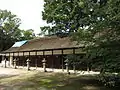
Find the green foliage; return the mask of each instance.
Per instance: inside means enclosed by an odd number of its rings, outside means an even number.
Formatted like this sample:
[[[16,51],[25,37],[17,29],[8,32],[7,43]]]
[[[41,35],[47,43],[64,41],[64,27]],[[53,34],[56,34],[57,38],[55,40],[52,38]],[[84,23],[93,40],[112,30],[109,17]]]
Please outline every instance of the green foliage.
[[[22,36],[19,38],[22,40],[30,40],[35,38],[36,37],[34,31],[35,30],[30,29],[28,30],[22,30],[21,32]]]
[[[86,55],[76,55],[70,54],[72,55],[67,55],[64,57],[70,61],[67,63],[74,64],[86,63],[87,61],[84,59],[82,58]]]
[[[120,41],[120,0],[44,0],[45,4],[44,3],[43,20],[47,20],[48,23],[52,23],[54,25],[50,28],[52,29],[47,29],[50,31],[54,30],[55,31],[68,32],[73,34],[71,34],[75,40],[79,41],[79,43],[84,43],[86,47],[85,49],[86,53],[86,57],[87,57],[89,62],[93,61],[92,62],[94,67],[101,69],[103,71],[108,72],[120,72],[120,48],[119,49]]]
[[[45,6],[43,13],[42,12],[43,16],[43,20],[47,20],[47,23],[52,23],[53,25],[49,30],[49,31],[54,32],[67,33],[65,32],[69,33],[67,32],[72,32],[76,31],[77,27],[78,29],[79,24],[75,23],[73,19],[75,18],[73,16],[75,11],[77,11],[76,9],[77,7],[77,2],[72,0],[53,0],[55,1],[51,0],[52,1],[48,0],[45,0],[44,8]],[[79,15],[76,15],[76,17],[79,17]],[[74,6],[75,4],[76,6]],[[81,10],[77,10],[79,11]]]
[[[119,85],[120,83],[120,76],[115,73],[110,74],[112,73],[103,73],[105,74],[100,74],[98,78],[99,78],[99,82],[100,80],[103,84],[104,83],[105,86],[110,87],[120,87]]]
[[[0,10],[0,51],[6,50],[7,49],[11,47],[16,41],[25,40],[33,39],[35,36],[33,32],[33,30],[29,30],[25,31],[26,30],[20,30],[19,28],[20,24],[20,20],[21,19],[17,18],[17,16],[13,14],[9,11],[5,10]]]
[[[42,32],[38,35],[50,35],[48,36],[53,35],[55,34],[55,31],[50,28],[52,27],[48,26],[43,26],[45,27],[40,27],[40,28]]]
[[[16,17],[17,16],[13,14],[9,11],[5,10],[0,10],[0,51],[4,50],[8,48],[17,40],[18,40],[18,39],[20,36],[21,35],[20,32],[19,28],[18,28],[20,24],[20,19]]]

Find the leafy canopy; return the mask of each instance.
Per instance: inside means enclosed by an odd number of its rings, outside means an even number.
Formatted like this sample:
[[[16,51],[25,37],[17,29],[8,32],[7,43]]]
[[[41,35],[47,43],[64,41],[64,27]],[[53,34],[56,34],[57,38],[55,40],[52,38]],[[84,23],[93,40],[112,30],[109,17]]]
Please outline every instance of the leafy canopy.
[[[25,31],[26,30],[20,30],[19,25],[20,27],[21,22],[20,22],[21,20],[15,15],[9,11],[5,10],[0,10],[0,51],[1,51],[5,50],[9,48],[17,41],[23,40],[27,39],[26,40],[32,39],[36,36],[33,36],[33,30],[29,30]]]
[[[9,47],[17,40],[18,40],[18,39],[20,36],[21,35],[20,32],[19,28],[18,28],[20,24],[20,20],[21,19],[17,18],[17,16],[13,14],[9,11],[5,10],[0,10],[0,51],[3,50],[7,49]]]
[[[73,38],[81,43],[81,41],[84,41],[84,43],[86,46],[85,51],[86,49],[88,60],[89,62],[89,59],[93,60],[94,67],[95,66],[101,68],[99,69],[103,69],[106,71],[115,72],[119,72],[120,70],[120,45],[120,0],[44,0],[45,4],[44,3],[43,19],[47,21],[47,23],[51,23],[54,25],[49,29],[49,32],[59,32],[59,31],[63,32],[67,32],[72,33]]]

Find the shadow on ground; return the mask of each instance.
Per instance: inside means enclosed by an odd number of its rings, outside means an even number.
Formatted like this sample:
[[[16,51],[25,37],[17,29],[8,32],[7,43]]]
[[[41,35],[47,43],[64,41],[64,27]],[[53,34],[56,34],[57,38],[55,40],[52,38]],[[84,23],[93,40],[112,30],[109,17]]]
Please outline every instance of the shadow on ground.
[[[0,88],[5,88],[2,90],[120,90],[120,89],[116,89],[110,88],[112,89],[103,86],[96,78],[96,76],[92,76],[88,75],[90,76],[85,75],[83,76],[69,75],[58,73],[50,73],[36,72],[38,73],[34,72],[36,73],[29,73],[21,76],[17,76],[4,78],[5,79],[0,78]]]

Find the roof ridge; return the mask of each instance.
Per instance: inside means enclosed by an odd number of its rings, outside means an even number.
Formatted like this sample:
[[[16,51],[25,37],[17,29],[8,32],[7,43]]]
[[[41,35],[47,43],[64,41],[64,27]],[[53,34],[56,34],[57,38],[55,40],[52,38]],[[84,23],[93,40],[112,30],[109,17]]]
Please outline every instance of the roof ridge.
[[[46,40],[44,39],[48,40],[46,39],[50,40],[48,39],[53,39],[57,38],[55,39],[60,38],[62,37],[52,36],[46,36],[44,37],[37,38],[27,41],[30,42],[35,42],[41,40]],[[69,37],[65,37],[63,38],[67,38]]]

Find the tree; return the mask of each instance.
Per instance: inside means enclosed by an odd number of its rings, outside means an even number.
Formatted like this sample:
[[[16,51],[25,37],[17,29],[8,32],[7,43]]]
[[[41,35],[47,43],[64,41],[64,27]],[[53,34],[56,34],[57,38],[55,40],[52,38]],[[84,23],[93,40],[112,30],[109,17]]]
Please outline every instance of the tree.
[[[21,35],[19,27],[20,23],[20,19],[18,18],[17,17],[17,16],[13,14],[9,11],[5,10],[0,10],[0,51],[7,49],[16,41],[19,40],[19,39]]]
[[[75,11],[75,8],[77,7],[73,6],[77,3],[76,2],[75,0],[53,0],[55,1],[51,0],[52,1],[48,0],[45,0],[44,8],[45,6],[43,13],[43,20],[47,20],[47,23],[51,23],[54,25],[50,28],[49,29],[49,33],[50,31],[54,33],[59,33],[63,34],[64,33],[75,32],[77,29],[79,25],[79,24],[74,22],[73,19],[74,19],[73,15]],[[80,15],[75,16],[77,17]]]
[[[20,24],[20,20],[21,19],[17,18],[17,16],[13,14],[9,11],[5,10],[0,10],[0,51],[3,51],[11,47],[16,41],[29,40],[35,38],[34,30],[31,29],[27,30],[21,30],[19,27],[21,23]]]
[[[23,40],[30,40],[35,38],[36,37],[34,31],[35,30],[29,29],[27,30],[22,30],[21,33],[22,35],[20,39]]]
[[[48,35],[49,36],[55,34],[55,32],[53,31],[51,31],[51,27],[49,26],[43,26],[45,27],[40,27],[41,31],[42,32],[38,35]]]
[[[47,21],[47,23],[52,23],[53,25],[49,31],[56,31],[67,32],[72,33],[73,38],[81,43],[84,43],[86,47],[85,49],[86,53],[86,55],[89,59],[93,60],[94,66],[100,67],[99,68],[103,71],[116,72],[120,72],[120,63],[119,59],[120,55],[120,46],[119,48],[120,42],[120,17],[120,0],[44,0],[45,4],[44,3],[43,19]],[[94,60],[98,60],[97,62]]]

